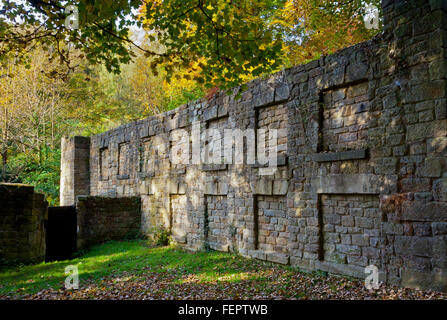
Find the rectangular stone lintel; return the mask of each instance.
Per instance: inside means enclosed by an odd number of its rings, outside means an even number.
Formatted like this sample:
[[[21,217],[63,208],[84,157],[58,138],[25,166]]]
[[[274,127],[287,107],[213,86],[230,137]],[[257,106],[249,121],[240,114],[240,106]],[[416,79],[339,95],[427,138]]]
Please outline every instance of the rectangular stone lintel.
[[[228,169],[228,165],[226,164],[203,164],[201,168],[202,171],[223,171]]]
[[[218,193],[218,183],[213,181],[209,181],[205,183],[205,189],[204,194],[207,195],[217,195]]]
[[[314,155],[314,161],[319,162],[341,161],[346,160],[364,159],[367,158],[367,149],[360,149],[358,150],[353,150],[337,152],[323,153],[318,153]]]
[[[273,181],[269,179],[257,179],[257,180],[250,183],[250,186],[254,195],[272,195],[273,193]]]
[[[177,168],[174,168],[169,170],[169,172],[171,176],[182,175],[186,173],[186,167],[181,167]]]
[[[180,182],[178,186],[178,193],[179,195],[183,195],[186,194],[187,187],[185,183],[181,182]]]
[[[153,194],[152,187],[152,182],[148,181],[144,181],[140,184],[139,189],[139,191],[141,195],[151,195]]]
[[[153,171],[149,172],[140,172],[138,175],[138,176],[140,179],[151,178],[155,176],[155,172]]]
[[[280,180],[274,180],[273,183],[273,195],[286,195],[288,190],[288,180],[284,179]]]
[[[168,183],[168,193],[171,194],[178,194],[178,185],[179,185],[178,181],[174,180],[169,180]]]
[[[276,166],[286,166],[288,163],[288,158],[286,155],[280,154],[277,157],[276,162]],[[256,168],[265,168],[272,167],[271,163],[268,162],[264,164],[262,164],[258,162],[255,163],[246,165],[249,167]]]
[[[385,194],[395,192],[397,191],[397,175],[386,175],[386,176],[371,174],[332,174],[330,175],[315,177],[311,179],[311,184],[314,192],[321,194]]]
[[[228,185],[227,183],[219,182],[218,183],[218,195],[225,195],[225,197],[228,193]]]

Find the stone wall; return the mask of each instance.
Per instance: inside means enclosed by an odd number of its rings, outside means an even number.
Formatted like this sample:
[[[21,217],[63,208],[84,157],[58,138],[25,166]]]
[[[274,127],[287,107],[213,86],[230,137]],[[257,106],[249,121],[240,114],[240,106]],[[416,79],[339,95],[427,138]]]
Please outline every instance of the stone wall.
[[[61,144],[61,170],[65,173],[61,175],[60,186],[60,206],[74,206],[77,195],[89,195],[90,177],[89,173],[90,145],[90,139],[83,137],[76,137],[72,139],[63,138]]]
[[[247,90],[234,89],[232,94],[217,93],[214,97],[190,103],[171,111],[129,124],[90,138],[90,194],[119,197],[142,196],[142,230],[149,233],[155,226],[162,225],[172,231],[179,242],[189,249],[211,248],[236,251],[244,255],[313,270],[317,269],[365,278],[364,265],[373,264],[380,268],[382,280],[406,286],[447,290],[447,124],[446,115],[447,66],[446,62],[447,32],[447,6],[444,0],[383,0],[384,33],[376,38],[311,62],[247,84]],[[201,127],[221,131],[225,129],[267,129],[263,136],[244,149],[265,147],[269,150],[269,130],[279,128],[277,168],[273,173],[260,163],[243,163],[199,164],[193,156],[186,157],[188,164],[170,162],[169,152],[178,153],[195,148],[194,125],[198,121]],[[208,150],[207,157],[219,156],[215,150]],[[219,134],[214,131],[212,139],[220,140]],[[207,141],[200,145],[206,149]]]
[[[141,202],[139,197],[110,198],[106,197],[78,196],[76,201],[77,221],[78,230],[77,237],[77,249],[81,249],[110,240],[120,240],[137,236],[141,228]]]
[[[0,261],[12,263],[36,263],[44,261],[45,257],[45,228],[44,224],[47,217],[47,211],[48,205],[42,194],[38,194],[34,192],[34,187],[30,186],[15,184],[2,184],[0,186]]]

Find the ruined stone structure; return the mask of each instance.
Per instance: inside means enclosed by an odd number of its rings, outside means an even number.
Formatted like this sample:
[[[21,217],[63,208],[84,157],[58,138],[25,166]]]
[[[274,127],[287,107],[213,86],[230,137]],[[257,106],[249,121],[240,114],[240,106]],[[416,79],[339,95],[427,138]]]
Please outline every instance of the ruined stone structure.
[[[88,138],[80,137],[76,137],[69,140],[63,139],[61,146],[61,171],[65,173],[61,176],[60,193],[60,206],[70,206],[75,205],[76,195],[83,194],[89,194],[89,174],[90,142]]]
[[[47,208],[48,204],[45,200],[43,194],[34,193],[34,187],[25,185],[15,184],[8,184],[0,183],[0,256],[1,262],[16,263],[35,263],[44,261],[45,257],[45,229],[44,224],[47,217]]]
[[[112,240],[120,240],[137,236],[141,228],[141,206],[139,197],[106,198],[102,197],[79,196],[76,203],[77,223],[77,249],[83,249],[93,245]]]
[[[238,87],[229,95],[221,93],[211,99],[193,102],[172,111],[129,124],[90,138],[75,138],[64,141],[62,184],[62,204],[72,204],[76,195],[120,197],[141,196],[142,230],[148,233],[160,224],[169,229],[177,242],[192,250],[207,248],[235,251],[243,255],[274,262],[362,277],[366,266],[374,265],[379,268],[382,280],[405,286],[447,290],[447,122],[446,118],[447,60],[447,2],[440,0],[383,0],[384,33],[374,39],[312,62],[286,70],[271,77],[250,82],[247,90],[238,95]],[[278,171],[266,176],[266,168],[258,164],[222,164],[218,165],[176,164],[169,161],[169,151],[182,140],[184,149],[193,149],[193,141],[181,139],[190,135],[194,121],[200,121],[202,129],[281,129],[278,138]],[[83,157],[89,149],[89,158]]]

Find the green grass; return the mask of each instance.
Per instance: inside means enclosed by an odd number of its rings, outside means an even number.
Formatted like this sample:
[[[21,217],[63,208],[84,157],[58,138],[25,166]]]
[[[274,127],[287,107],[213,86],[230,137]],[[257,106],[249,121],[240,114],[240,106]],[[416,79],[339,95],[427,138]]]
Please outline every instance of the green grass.
[[[41,290],[51,288],[57,289],[62,287],[66,278],[65,267],[72,265],[78,265],[80,285],[86,282],[100,283],[104,277],[118,277],[125,273],[137,278],[147,272],[166,273],[174,274],[176,279],[173,283],[182,283],[187,275],[194,275],[201,282],[237,282],[243,280],[253,280],[264,281],[263,277],[252,272],[258,266],[271,264],[241,257],[235,254],[220,252],[202,252],[190,253],[174,246],[160,247],[150,247],[145,241],[133,240],[134,241],[110,242],[93,247],[88,252],[76,259],[9,268],[0,270],[0,296],[10,296],[37,293]]]
[[[174,246],[156,247],[142,240],[130,240],[118,242],[110,242],[93,247],[75,259],[34,265],[12,267],[0,269],[0,299],[164,299],[276,299],[280,298],[317,299],[416,299],[434,298],[433,293],[407,289],[403,290],[390,286],[371,292],[366,289],[362,279],[355,280],[348,277],[330,275],[325,272],[304,272],[296,268],[253,259],[246,259],[236,254],[213,251],[190,253]],[[79,290],[63,290],[66,277],[65,268],[70,265],[78,265],[80,285]],[[446,299],[445,294],[436,293],[435,298]]]

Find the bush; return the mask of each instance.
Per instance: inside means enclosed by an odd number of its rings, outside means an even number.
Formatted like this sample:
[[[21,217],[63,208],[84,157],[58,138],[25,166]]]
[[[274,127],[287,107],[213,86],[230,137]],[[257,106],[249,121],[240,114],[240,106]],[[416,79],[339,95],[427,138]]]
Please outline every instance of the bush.
[[[53,150],[45,150],[45,158],[41,161],[35,158],[35,155],[27,155],[22,153],[15,156],[11,156],[10,161],[10,165],[6,168],[2,168],[2,172],[7,172],[0,175],[0,181],[22,183],[32,185],[35,187],[35,191],[41,193],[45,194],[46,198],[50,206],[57,206],[59,203],[60,166],[60,149]]]
[[[157,245],[166,246],[170,244],[171,240],[171,236],[169,230],[161,226],[154,229],[154,238],[155,242]]]

